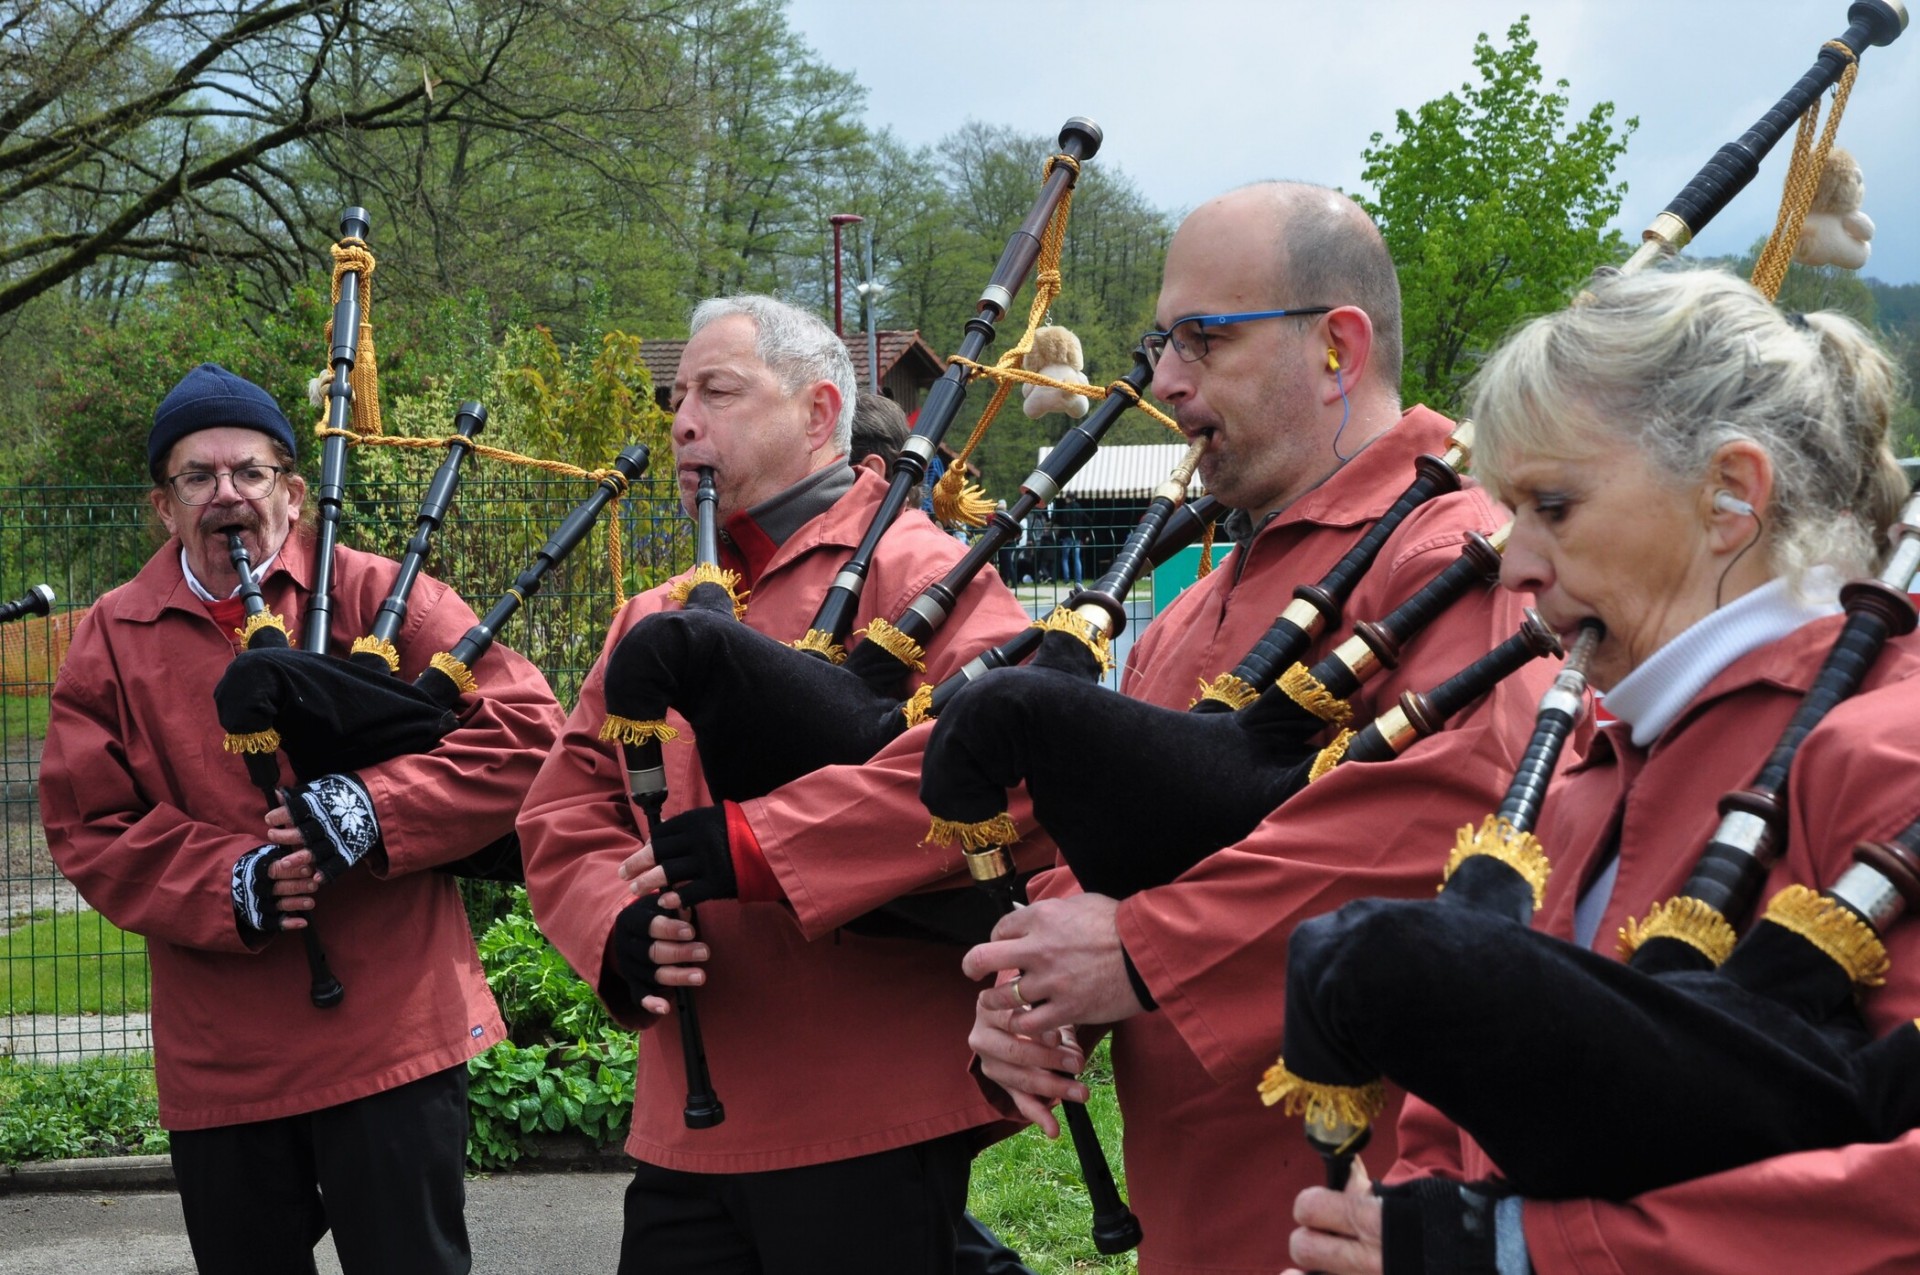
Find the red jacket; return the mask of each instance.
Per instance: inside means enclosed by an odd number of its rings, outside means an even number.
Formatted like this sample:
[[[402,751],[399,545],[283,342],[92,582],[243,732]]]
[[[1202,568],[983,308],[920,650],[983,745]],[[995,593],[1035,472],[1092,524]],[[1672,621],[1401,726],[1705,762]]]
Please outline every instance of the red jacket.
[[[890,898],[959,871],[958,853],[921,845],[929,821],[917,798],[918,751],[930,727],[921,727],[889,747],[890,767],[833,767],[745,805],[758,840],[793,905],[712,901],[698,908],[699,932],[712,954],[697,1002],[713,1083],[728,1112],[724,1124],[691,1132],[681,1120],[686,1094],[677,1015],[643,1033],[629,1152],[643,1161],[691,1172],[748,1172],[828,1162],[906,1145],[1000,1120],[966,1071],[975,987],[959,973],[959,952],[952,948],[838,932],[832,927]],[[605,713],[602,657],[531,793],[519,824],[528,857],[529,894],[543,930],[577,970],[598,981],[616,914],[631,900],[616,870],[640,842],[616,747],[596,738]],[[745,623],[783,641],[800,637],[877,507],[885,485],[864,472],[851,492],[780,545],[751,590]],[[863,590],[856,629],[875,616],[892,619],[957,560],[965,548],[911,510],[887,532]],[[937,681],[1029,621],[989,568],[969,586],[931,647],[925,679]],[[692,738],[676,715],[682,735],[665,746],[670,815],[708,803]],[[617,619],[606,643],[609,651],[643,616],[673,606],[663,585],[633,600]],[[904,865],[878,889],[856,867],[889,861]]]
[[[504,1036],[453,878],[423,869],[462,857],[504,834],[561,720],[558,705],[539,671],[512,650],[495,648],[475,668],[482,693],[463,710],[461,725],[429,753],[393,759],[362,771],[381,825],[388,863],[384,873],[365,865],[324,888],[313,916],[346,998],[328,1011],[311,1006],[302,941],[288,933],[251,952],[239,936],[231,903],[230,873],[236,859],[266,842],[262,799],[240,759],[224,752],[211,692],[236,650],[183,580],[178,540],[169,540],[129,583],[100,598],[79,626],[55,686],[41,774],[42,811],[55,864],[110,922],[149,939],[156,1072],[162,1125],[180,1131],[256,1121],[324,1108],[389,1089],[463,1062]],[[478,621],[468,606],[442,583],[421,577],[397,642],[409,681]],[[365,633],[398,572],[392,560],[338,548],[331,648],[340,654]],[[292,538],[261,586],[268,605],[298,632],[313,569],[311,540],[303,533]]]
[[[1304,1141],[1300,1122],[1263,1108],[1255,1090],[1281,1039],[1287,938],[1297,922],[1363,896],[1430,894],[1460,826],[1491,812],[1516,766],[1551,667],[1542,661],[1515,676],[1448,728],[1389,764],[1342,766],[1285,804],[1242,843],[1214,855],[1173,884],[1137,894],[1119,906],[1119,935],[1160,1008],[1119,1023],[1112,1036],[1116,1083],[1123,1111],[1129,1196],[1145,1230],[1140,1269],[1152,1272],[1272,1271],[1284,1265],[1294,1194],[1324,1179],[1324,1169]],[[1185,592],[1151,625],[1129,656],[1124,691],[1149,702],[1185,709],[1204,681],[1233,668],[1285,606],[1297,585],[1315,583],[1413,481],[1416,455],[1443,453],[1449,422],[1417,407],[1332,477],[1272,519],[1216,571]],[[1458,557],[1466,532],[1495,530],[1508,516],[1476,486],[1422,505],[1394,534],[1345,607],[1347,623],[1322,637],[1308,664],[1349,635],[1352,620],[1379,618]],[[1523,598],[1492,587],[1455,604],[1409,646],[1401,667],[1378,676],[1355,701],[1357,725],[1392,705],[1404,689],[1426,690],[1510,636],[1520,623]],[[1057,894],[1075,888],[1062,868],[1035,893]],[[1391,1137],[1377,1136],[1368,1163],[1391,1163]]]
[[[1920,1132],[1888,1144],[1839,1148],[1779,1157],[1614,1203],[1598,1201],[1527,1202],[1523,1210],[1530,1257],[1539,1275],[1620,1275],[1659,1269],[1734,1275],[1773,1270],[1816,1270],[1825,1275],[1920,1272],[1920,1220],[1913,1208],[1912,1187],[1920,1178]],[[1833,618],[1815,622],[1738,660],[1720,673],[1647,750],[1635,747],[1619,727],[1599,731],[1586,759],[1565,773],[1546,799],[1538,835],[1555,864],[1538,927],[1566,938],[1572,934],[1574,906],[1615,819],[1619,819],[1618,875],[1594,944],[1612,955],[1621,926],[1678,892],[1718,823],[1718,798],[1751,782],[1803,696],[1842,622]],[[1831,885],[1850,863],[1852,847],[1862,839],[1888,839],[1920,814],[1920,739],[1913,728],[1920,706],[1920,643],[1904,638],[1885,650],[1869,676],[1868,691],[1840,704],[1805,738],[1789,777],[1786,851],[1761,893],[1762,901],[1787,884]],[[1430,1171],[1471,1180],[1496,1175],[1496,1165],[1433,1109],[1410,1099],[1401,1127],[1403,1161],[1392,1170],[1395,1180]],[[1920,1014],[1920,925],[1896,928],[1887,944],[1891,967],[1886,986],[1870,993],[1864,1007],[1877,1035]]]

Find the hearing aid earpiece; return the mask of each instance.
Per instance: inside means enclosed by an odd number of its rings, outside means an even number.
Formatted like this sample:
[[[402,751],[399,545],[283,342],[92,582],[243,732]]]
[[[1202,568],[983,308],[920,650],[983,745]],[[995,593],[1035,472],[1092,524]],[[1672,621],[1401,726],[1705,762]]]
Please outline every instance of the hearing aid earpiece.
[[[1730,491],[1723,489],[1716,491],[1713,500],[1713,507],[1720,512],[1750,516],[1754,516],[1755,510],[1751,503],[1734,496]]]

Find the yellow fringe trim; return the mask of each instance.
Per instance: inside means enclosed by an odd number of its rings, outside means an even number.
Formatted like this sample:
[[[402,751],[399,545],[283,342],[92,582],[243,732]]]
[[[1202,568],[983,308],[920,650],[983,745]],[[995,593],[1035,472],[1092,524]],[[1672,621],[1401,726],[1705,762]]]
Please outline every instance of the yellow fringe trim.
[[[985,526],[997,507],[978,485],[967,482],[963,466],[957,463],[946,471],[935,485],[933,493],[933,512],[935,520],[948,527],[964,524],[975,527]]]
[[[349,654],[370,652],[382,658],[388,665],[390,672],[398,674],[400,666],[400,659],[396,648],[391,642],[369,636],[364,636],[354,640]]]
[[[1477,830],[1470,824],[1458,830],[1455,846],[1444,868],[1442,887],[1466,859],[1480,855],[1490,856],[1504,863],[1520,875],[1532,887],[1533,905],[1537,909],[1543,906],[1545,889],[1551,870],[1551,865],[1540,843],[1531,833],[1518,831],[1508,822],[1494,815],[1488,815]]]
[[[915,690],[911,697],[900,706],[908,729],[930,719],[930,713],[934,692],[933,683],[925,683]]]
[[[1110,672],[1114,667],[1109,637],[1094,624],[1076,612],[1063,607],[1057,607],[1044,619],[1036,622],[1036,626],[1044,630],[1064,633],[1080,641],[1094,654],[1104,672]]]
[[[1200,680],[1201,694],[1188,707],[1203,700],[1220,702],[1237,711],[1247,707],[1257,700],[1258,694],[1253,687],[1232,673],[1223,673],[1210,682]]]
[[[787,644],[793,649],[803,652],[810,652],[822,656],[835,665],[844,663],[846,656],[845,648],[832,640],[831,635],[815,629],[810,629],[802,638]]]
[[[1629,920],[1620,932],[1619,953],[1623,959],[1628,958],[1649,939],[1663,937],[1681,941],[1701,952],[1716,967],[1723,963],[1738,940],[1733,928],[1720,913],[1697,899],[1681,896],[1655,906],[1644,921]]]
[[[923,673],[927,670],[924,661],[925,649],[893,624],[883,619],[875,618],[861,631],[866,641],[874,642],[915,673]]]
[[[222,746],[226,752],[234,754],[266,754],[276,752],[282,743],[278,731],[270,728],[264,731],[225,735]]]
[[[684,605],[693,587],[703,583],[716,584],[725,590],[732,604],[735,618],[743,618],[747,608],[742,594],[736,591],[740,578],[738,573],[723,569],[713,564],[699,564],[694,567],[691,573],[671,586],[668,595],[670,600]]]
[[[1368,1127],[1385,1107],[1384,1085],[1377,1081],[1362,1086],[1339,1086],[1306,1081],[1288,1070],[1282,1057],[1266,1070],[1258,1086],[1258,1092],[1263,1104],[1269,1107],[1279,1105],[1284,1115],[1304,1114],[1309,1124],[1350,1126],[1356,1129]]]
[[[478,693],[477,681],[468,667],[462,662],[453,657],[450,652],[438,652],[430,660],[430,667],[439,671],[456,685],[462,693],[471,694]]]
[[[965,850],[978,851],[991,847],[1008,845],[1020,839],[1017,828],[1009,813],[1003,812],[985,821],[970,823],[934,818],[922,843],[943,846],[950,845],[957,839]]]
[[[1278,688],[1298,705],[1329,724],[1344,725],[1351,719],[1352,709],[1350,704],[1331,695],[1319,681],[1302,664],[1296,663],[1279,679]]]
[[[247,618],[243,627],[234,631],[241,641],[243,647],[250,646],[252,637],[259,631],[266,628],[278,629],[284,634],[288,632],[286,624],[280,616],[269,611],[261,611]]]
[[[1314,783],[1341,763],[1356,732],[1349,729],[1342,729],[1332,742],[1321,750],[1310,769],[1308,783]]]
[[[1801,884],[1783,888],[1770,902],[1764,919],[1800,935],[1841,967],[1855,985],[1865,988],[1883,986],[1890,966],[1885,947],[1871,927],[1842,905]]]
[[[603,741],[628,745],[638,745],[657,740],[664,743],[676,739],[680,733],[662,720],[642,721],[609,714],[604,721],[599,731],[599,738]]]

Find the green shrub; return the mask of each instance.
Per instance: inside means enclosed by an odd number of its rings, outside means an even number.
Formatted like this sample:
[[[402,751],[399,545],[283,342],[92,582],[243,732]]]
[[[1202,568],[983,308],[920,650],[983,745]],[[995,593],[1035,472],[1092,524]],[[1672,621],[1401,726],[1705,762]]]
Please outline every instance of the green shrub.
[[[598,1144],[620,1138],[630,1121],[637,1048],[633,1034],[612,1021],[590,987],[574,974],[533,923],[523,887],[514,889],[511,910],[497,920],[478,941],[483,965],[508,1027],[510,1037],[469,1063],[471,1124],[468,1145],[469,1164],[480,1169],[509,1165],[525,1156],[527,1134],[578,1132]]]
[[[146,1057],[98,1058],[63,1064],[26,1063],[0,1055],[0,1162],[132,1154],[158,1154],[168,1150],[168,1135],[157,1125],[157,1103],[150,1060]]]

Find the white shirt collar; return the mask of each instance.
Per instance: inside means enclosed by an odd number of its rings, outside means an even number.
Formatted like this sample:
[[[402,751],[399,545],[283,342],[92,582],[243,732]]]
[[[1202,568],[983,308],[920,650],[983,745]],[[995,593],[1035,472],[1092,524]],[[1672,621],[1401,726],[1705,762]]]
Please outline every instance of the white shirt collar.
[[[1743,655],[1782,638],[1810,622],[1838,613],[1839,572],[1821,565],[1808,571],[1797,589],[1779,577],[1713,611],[1663,646],[1604,695],[1605,708],[1629,728],[1632,742],[1643,749],[1652,742],[1714,677]]]

